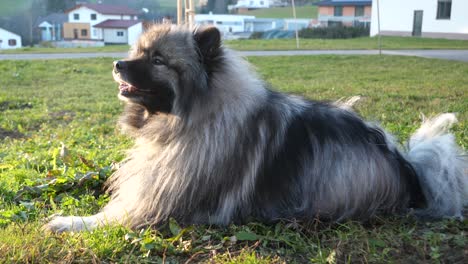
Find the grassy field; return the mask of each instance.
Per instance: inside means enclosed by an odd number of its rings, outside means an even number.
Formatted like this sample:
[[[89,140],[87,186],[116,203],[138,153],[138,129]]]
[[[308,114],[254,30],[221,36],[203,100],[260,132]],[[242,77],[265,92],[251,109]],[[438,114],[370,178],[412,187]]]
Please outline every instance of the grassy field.
[[[118,226],[102,228],[92,232],[60,234],[44,234],[40,229],[47,217],[54,213],[89,215],[98,211],[109,199],[102,190],[103,182],[112,172],[113,165],[123,159],[125,151],[132,145],[132,141],[120,134],[114,126],[123,106],[117,99],[117,88],[111,77],[112,58],[102,59],[40,61],[0,61],[0,263],[78,263],[114,262],[143,263],[165,262],[270,263],[301,263],[305,262],[328,263],[462,263],[467,255],[468,221],[445,220],[427,223],[405,216],[379,218],[367,223],[346,222],[341,224],[283,222],[272,225],[254,223],[239,226],[233,225],[224,228],[211,226],[180,226],[173,221],[157,230],[131,230]],[[249,58],[264,78],[279,90],[317,99],[333,100],[359,94],[364,98],[357,106],[360,113],[367,119],[380,121],[383,126],[403,140],[419,126],[421,112],[429,116],[443,112],[456,112],[460,121],[454,128],[457,140],[464,149],[468,149],[468,63],[397,56],[300,56],[294,57],[255,57]]]
[[[381,41],[382,49],[398,50],[399,49],[468,49],[468,41],[466,40],[429,39],[425,38],[397,37],[383,37]],[[306,50],[340,50],[338,49],[348,50],[365,49],[363,50],[374,49],[378,49],[378,39],[374,37],[362,37],[364,38],[342,39],[300,39],[300,44],[299,49]],[[239,40],[227,41],[226,45],[234,49],[241,50],[296,50],[296,40],[294,39],[248,40]]]
[[[406,49],[468,49],[468,40],[462,40],[433,39],[423,38],[396,37],[382,37],[382,48],[391,50]],[[365,38],[343,39],[300,39],[300,49],[307,50],[333,50],[342,49],[346,50],[357,49],[378,49],[378,42],[377,38],[363,37]],[[237,50],[296,50],[296,41],[292,39],[253,40],[238,40],[224,41],[225,45]],[[71,53],[94,52],[127,52],[130,46],[124,45],[112,45],[103,47],[91,48],[49,48],[27,47],[15,50],[0,50],[0,54],[29,53]]]
[[[260,9],[252,10],[242,14],[256,16],[256,18],[293,18],[293,12],[292,7],[275,7],[273,8]],[[296,17],[302,19],[310,19],[317,18],[317,6],[300,6],[296,8]]]
[[[108,45],[101,47],[87,47],[65,48],[41,47],[25,47],[14,50],[0,50],[0,54],[30,53],[80,53],[103,52],[122,52],[130,50],[128,45]]]

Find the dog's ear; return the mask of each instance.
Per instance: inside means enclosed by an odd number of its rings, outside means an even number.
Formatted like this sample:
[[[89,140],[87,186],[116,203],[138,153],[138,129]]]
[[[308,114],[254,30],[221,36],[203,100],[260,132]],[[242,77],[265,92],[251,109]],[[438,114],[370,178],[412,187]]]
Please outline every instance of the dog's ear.
[[[194,33],[194,39],[203,58],[213,58],[217,56],[219,52],[221,45],[221,35],[219,31],[216,27],[199,27]]]

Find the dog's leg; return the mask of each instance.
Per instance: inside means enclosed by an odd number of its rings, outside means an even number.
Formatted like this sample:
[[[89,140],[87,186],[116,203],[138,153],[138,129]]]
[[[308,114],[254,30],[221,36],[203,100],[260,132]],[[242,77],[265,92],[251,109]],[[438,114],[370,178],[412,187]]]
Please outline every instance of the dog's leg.
[[[43,226],[43,230],[57,233],[66,232],[70,232],[89,231],[101,226],[112,224],[125,224],[126,217],[122,215],[115,215],[107,213],[105,211],[91,216],[52,216],[47,224]]]
[[[103,217],[102,213],[91,216],[83,216],[85,217],[77,216],[53,216],[47,224],[43,226],[43,230],[57,233],[75,231],[88,231],[94,229],[99,226],[104,224]]]

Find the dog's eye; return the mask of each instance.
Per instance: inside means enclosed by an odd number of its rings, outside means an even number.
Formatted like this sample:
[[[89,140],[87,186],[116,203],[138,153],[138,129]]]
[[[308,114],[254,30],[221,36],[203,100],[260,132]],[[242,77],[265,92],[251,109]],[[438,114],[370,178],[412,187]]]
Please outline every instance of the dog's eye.
[[[156,57],[152,59],[152,64],[155,65],[163,65],[163,61],[160,57]]]

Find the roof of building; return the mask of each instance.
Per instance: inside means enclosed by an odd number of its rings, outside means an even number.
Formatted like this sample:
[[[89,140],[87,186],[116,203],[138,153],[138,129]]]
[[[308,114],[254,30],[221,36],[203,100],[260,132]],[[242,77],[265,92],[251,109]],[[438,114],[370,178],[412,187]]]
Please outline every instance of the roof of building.
[[[12,34],[16,36],[21,38],[21,37],[20,35],[10,31],[4,28],[0,28],[0,34],[7,33]]]
[[[119,20],[109,19],[107,20],[106,20],[93,26],[93,27],[102,28],[128,28],[139,23],[141,23],[141,21],[137,20]]]
[[[97,12],[102,14],[115,15],[137,15],[141,13],[137,11],[126,6],[111,5],[103,4],[79,4],[72,8],[65,11],[65,13],[69,13],[79,8],[84,7],[91,9]]]
[[[326,0],[322,1],[314,3],[314,5],[321,6],[368,6],[372,5],[372,0]]]
[[[63,24],[64,22],[68,22],[68,17],[66,14],[62,13],[53,13],[43,17],[39,17],[36,21],[35,25],[36,27],[42,23],[43,22],[47,22],[51,24]]]

